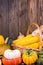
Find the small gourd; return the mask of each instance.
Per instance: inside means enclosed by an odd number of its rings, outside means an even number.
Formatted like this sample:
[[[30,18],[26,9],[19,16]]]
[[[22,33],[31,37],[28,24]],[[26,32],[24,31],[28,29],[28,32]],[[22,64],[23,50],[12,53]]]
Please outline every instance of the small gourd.
[[[43,49],[39,52],[38,56],[39,54],[39,57],[36,63],[36,65],[43,65]]]
[[[25,51],[22,56],[23,61],[26,65],[30,65],[35,63],[37,61],[38,57],[36,52],[32,50],[28,50],[30,51]]]
[[[36,63],[36,65],[43,65],[43,59],[41,58],[39,58]]]
[[[4,52],[4,56],[2,57],[2,61],[3,65],[17,65],[21,64],[22,60],[21,56],[21,52],[17,49],[13,50],[8,49]]]
[[[0,44],[4,44],[4,36],[0,35]]]

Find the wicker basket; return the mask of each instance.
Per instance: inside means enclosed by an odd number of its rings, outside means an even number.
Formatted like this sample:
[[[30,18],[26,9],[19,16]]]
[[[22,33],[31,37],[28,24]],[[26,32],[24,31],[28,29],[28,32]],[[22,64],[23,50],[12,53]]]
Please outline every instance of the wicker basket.
[[[33,22],[34,23],[30,23],[29,27],[28,25],[27,34],[25,35],[28,35],[31,28],[31,26],[34,26],[32,25],[36,26],[39,31],[40,39],[40,45],[39,49],[29,48],[24,47],[26,46],[16,46],[12,44],[13,49],[16,49],[14,48],[21,50],[21,52],[24,52],[26,50],[31,50],[40,51],[42,48],[42,40],[41,36],[42,34],[40,28],[38,24]]]

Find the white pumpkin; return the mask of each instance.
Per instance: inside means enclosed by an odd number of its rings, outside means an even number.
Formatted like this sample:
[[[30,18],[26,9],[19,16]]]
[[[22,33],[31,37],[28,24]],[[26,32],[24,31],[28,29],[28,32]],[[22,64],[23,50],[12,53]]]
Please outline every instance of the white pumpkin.
[[[37,29],[32,32],[33,37],[34,36],[39,35],[39,34],[41,30],[41,36],[43,40],[43,25],[40,26],[40,31]]]
[[[39,35],[39,30],[37,29],[33,31],[32,34],[34,36]]]
[[[21,52],[17,49],[16,48],[13,52],[14,54],[14,58],[22,57],[21,56]]]
[[[12,59],[16,58],[21,57],[21,52],[17,49],[13,50],[7,49],[4,53],[4,57],[8,59]]]
[[[14,55],[15,54],[11,51],[13,50],[7,49],[4,54],[4,58],[5,57],[8,59],[13,59]]]

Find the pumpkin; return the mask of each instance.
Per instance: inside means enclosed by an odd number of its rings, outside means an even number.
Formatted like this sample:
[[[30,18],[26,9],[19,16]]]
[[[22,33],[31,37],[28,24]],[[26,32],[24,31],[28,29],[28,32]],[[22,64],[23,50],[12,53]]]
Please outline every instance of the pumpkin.
[[[21,57],[13,59],[9,59],[11,60],[5,58],[4,56],[2,59],[2,61],[3,65],[17,65],[21,64],[22,60],[22,58]]]
[[[22,62],[21,53],[18,49],[13,50],[7,49],[4,53],[4,57],[2,57],[2,63],[5,65],[17,65],[21,63]]]
[[[41,49],[39,53],[39,55],[43,55],[43,49]]]
[[[37,54],[39,55],[39,59],[37,60],[36,65],[43,65],[43,50],[42,50]]]
[[[30,65],[35,63],[38,58],[37,53],[35,51],[29,50],[31,51],[25,51],[22,56],[23,61],[26,65]]]
[[[40,51],[38,55],[39,55],[39,58],[43,58],[43,49],[41,50]]]
[[[39,35],[39,30],[37,29],[33,31],[32,34],[34,36]]]
[[[43,65],[43,58],[39,58],[36,63],[36,65]]]
[[[1,34],[0,37],[0,44],[4,44],[4,38]]]
[[[37,29],[35,29],[32,33],[33,36],[39,35],[39,32],[41,32]],[[41,25],[40,28],[42,35],[41,36],[43,40],[43,25]]]

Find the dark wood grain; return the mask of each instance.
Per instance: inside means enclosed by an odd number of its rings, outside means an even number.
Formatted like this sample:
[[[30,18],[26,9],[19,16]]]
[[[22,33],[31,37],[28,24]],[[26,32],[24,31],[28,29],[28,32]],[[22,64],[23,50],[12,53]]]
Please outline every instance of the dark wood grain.
[[[30,0],[29,5],[29,11],[28,15],[30,20],[30,22],[37,22],[37,0]]]
[[[4,35],[5,37],[8,36],[8,1],[6,0],[0,0],[0,34]]]
[[[43,0],[40,0],[40,23],[42,26],[43,22]]]
[[[31,22],[35,22],[39,24],[40,25],[42,25],[43,23],[43,0],[0,0],[0,34],[1,34],[5,37],[9,36],[10,37],[16,38],[18,36],[19,32],[20,32],[25,35],[26,35],[27,29],[27,28],[30,24]],[[31,28],[34,29],[34,28],[35,27]]]
[[[9,0],[9,36],[12,37],[16,38],[18,35],[18,2],[20,1],[16,0]]]
[[[27,0],[19,0],[19,32],[20,32],[25,35],[26,33],[28,23],[27,18]]]
[[[37,0],[29,0],[28,3],[28,19],[30,22],[29,23],[31,24],[33,22],[37,23],[37,18],[38,20],[37,16],[38,12],[37,14],[37,8],[38,10],[37,5]],[[30,33],[31,32],[37,27],[33,26],[32,25],[32,29],[30,29]]]

